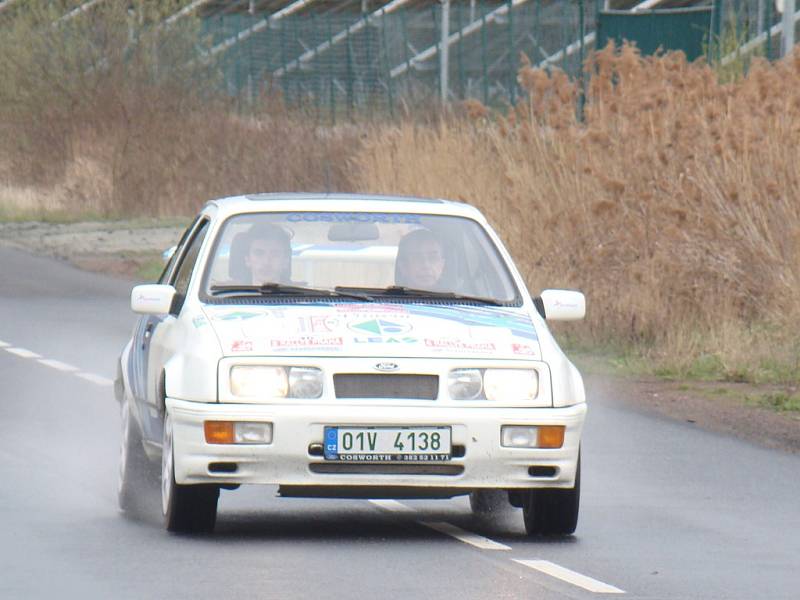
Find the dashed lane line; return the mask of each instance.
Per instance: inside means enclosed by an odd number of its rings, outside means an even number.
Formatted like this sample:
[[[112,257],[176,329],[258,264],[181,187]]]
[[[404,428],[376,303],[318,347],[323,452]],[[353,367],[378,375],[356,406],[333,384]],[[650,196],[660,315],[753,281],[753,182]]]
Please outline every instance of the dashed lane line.
[[[447,522],[432,522],[420,520],[416,520],[417,523],[443,534],[448,535],[460,541],[485,550],[511,550],[510,547],[474,533],[459,528]],[[369,502],[380,508],[391,512],[404,513],[415,513],[415,509],[395,500],[375,499],[370,499]]]
[[[43,358],[38,360],[39,363],[52,368],[62,371],[66,372],[70,372],[79,371],[78,367],[56,360],[52,359],[45,359]]]
[[[13,346],[6,342],[0,340],[0,348],[10,353],[23,358],[31,359],[35,359],[41,364],[60,371],[70,373],[85,380],[100,386],[114,386],[113,380],[93,373],[85,372],[79,372],[78,367],[57,360],[44,358],[41,355],[27,349]]]
[[[516,562],[523,565],[581,588],[594,593],[611,594],[625,594],[625,591],[618,588],[546,560],[532,560],[512,559]]]
[[[14,354],[23,358],[27,358],[36,359],[41,358],[41,355],[31,351],[23,348],[13,347],[3,347],[8,352]]]
[[[113,380],[91,373],[83,372],[74,373],[76,376],[100,386],[111,386],[114,384]]]
[[[511,559],[515,562],[570,584],[594,593],[603,594],[625,594],[626,592],[616,587],[546,560],[533,560]],[[424,526],[481,549],[488,550],[512,550],[512,548],[506,545],[477,534],[461,529],[447,522],[431,522],[418,519],[415,521]],[[391,512],[408,514],[416,512],[414,508],[395,500],[387,499],[370,499],[369,502],[381,509]]]
[[[492,540],[483,536],[461,529],[447,522],[437,522],[417,521],[427,527],[439,532],[450,536],[463,542],[485,550],[502,550],[506,551],[511,550],[511,547]]]

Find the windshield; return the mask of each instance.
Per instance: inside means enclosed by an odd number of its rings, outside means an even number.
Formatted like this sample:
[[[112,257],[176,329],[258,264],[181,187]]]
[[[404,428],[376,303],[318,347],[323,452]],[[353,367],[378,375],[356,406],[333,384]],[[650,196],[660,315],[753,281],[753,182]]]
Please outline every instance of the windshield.
[[[204,295],[208,300],[216,297],[259,296],[270,298],[283,295],[318,296],[314,292],[324,290],[333,295],[350,298],[373,299],[428,298],[516,303],[518,299],[517,289],[498,251],[481,225],[471,219],[460,217],[395,213],[346,212],[244,213],[228,219],[219,232],[205,276]]]

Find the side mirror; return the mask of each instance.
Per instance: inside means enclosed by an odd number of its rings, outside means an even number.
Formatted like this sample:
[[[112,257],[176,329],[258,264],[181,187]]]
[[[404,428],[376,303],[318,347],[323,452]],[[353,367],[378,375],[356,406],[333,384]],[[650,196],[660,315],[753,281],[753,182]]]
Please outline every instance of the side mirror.
[[[131,308],[135,313],[153,315],[164,315],[169,313],[176,293],[175,289],[172,285],[154,284],[137,285],[132,289],[131,296]]]
[[[537,308],[544,318],[550,321],[567,321],[584,319],[585,313],[585,297],[583,293],[577,291],[565,290],[553,290],[549,289],[543,291],[540,297],[534,300]]]
[[[169,262],[177,250],[177,246],[171,246],[171,247],[163,251],[161,255],[162,260],[165,264]]]

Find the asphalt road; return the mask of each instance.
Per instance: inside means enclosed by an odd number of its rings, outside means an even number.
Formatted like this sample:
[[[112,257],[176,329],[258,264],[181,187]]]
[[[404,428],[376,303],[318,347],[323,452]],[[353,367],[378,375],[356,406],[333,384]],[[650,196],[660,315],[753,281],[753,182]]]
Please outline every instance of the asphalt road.
[[[0,598],[421,598],[591,598],[614,592],[632,598],[797,600],[800,590],[800,457],[762,448],[637,411],[617,401],[607,381],[588,380],[590,407],[583,446],[582,512],[576,536],[559,540],[525,538],[520,510],[510,508],[493,519],[473,517],[466,500],[385,502],[277,498],[274,488],[254,487],[222,492],[217,530],[213,536],[174,536],[162,530],[155,488],[143,519],[132,520],[118,513],[115,495],[119,417],[111,386],[116,358],[135,321],[127,306],[130,283],[86,273],[0,246]]]

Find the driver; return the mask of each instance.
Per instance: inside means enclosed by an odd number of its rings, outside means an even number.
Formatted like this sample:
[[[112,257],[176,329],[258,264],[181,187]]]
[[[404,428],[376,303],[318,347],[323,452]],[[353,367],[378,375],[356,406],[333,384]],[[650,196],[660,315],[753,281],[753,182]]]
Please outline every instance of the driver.
[[[438,238],[429,229],[416,229],[403,237],[399,243],[395,268],[395,283],[399,286],[419,289],[436,290],[441,286],[446,264],[444,249]]]
[[[290,238],[285,230],[272,224],[266,223],[255,225],[248,230],[245,237],[247,250],[244,256],[244,262],[249,272],[252,285],[263,285],[269,283],[289,283],[291,276],[291,251]]]

